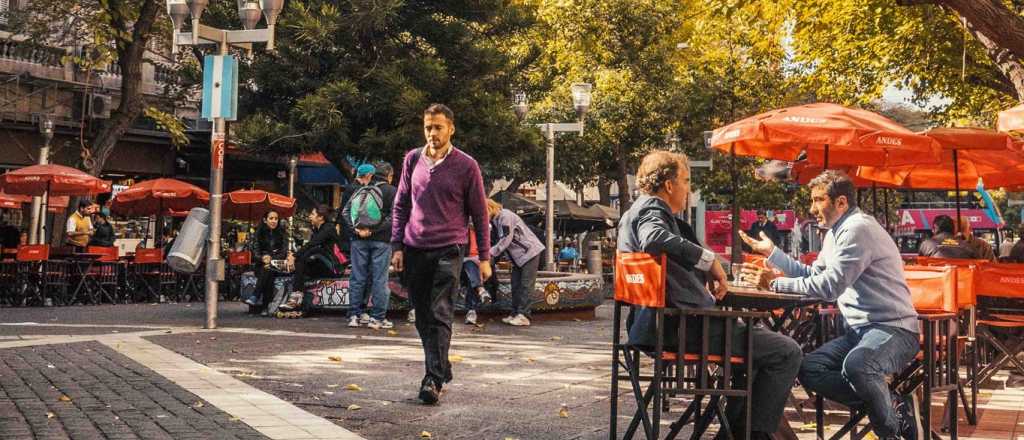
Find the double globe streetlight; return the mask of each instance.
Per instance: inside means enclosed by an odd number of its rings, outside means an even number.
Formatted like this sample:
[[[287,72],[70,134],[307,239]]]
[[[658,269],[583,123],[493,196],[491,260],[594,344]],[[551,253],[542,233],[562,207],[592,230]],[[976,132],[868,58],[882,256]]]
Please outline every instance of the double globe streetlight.
[[[554,183],[554,159],[555,137],[556,133],[571,132],[582,134],[584,127],[584,118],[591,104],[592,92],[592,85],[588,83],[574,83],[570,87],[574,107],[578,121],[569,123],[540,123],[535,125],[544,133],[547,140],[546,157],[546,208],[545,221],[546,247],[545,251],[546,261],[546,270],[553,271],[557,268],[553,251],[554,245],[554,200],[552,196]],[[513,110],[520,120],[525,119],[529,110],[528,95],[523,91],[513,91]]]
[[[224,30],[200,24],[201,17],[210,0],[166,0],[167,10],[173,25],[172,51],[176,51],[178,45],[217,45],[219,55],[227,55],[230,47],[252,50],[252,43],[265,42],[267,50],[274,50],[274,31],[277,19],[283,7],[284,0],[236,0],[238,13],[244,30]],[[206,328],[216,328],[218,292],[218,282],[224,280],[224,264],[220,254],[223,177],[223,158],[225,142],[225,118],[213,116],[213,128],[211,134],[210,214],[205,291],[207,310]],[[189,15],[191,18],[191,32],[179,32]],[[262,15],[266,19],[267,28],[255,29]],[[221,79],[215,78],[212,87],[227,87]],[[229,87],[237,87],[236,83]]]

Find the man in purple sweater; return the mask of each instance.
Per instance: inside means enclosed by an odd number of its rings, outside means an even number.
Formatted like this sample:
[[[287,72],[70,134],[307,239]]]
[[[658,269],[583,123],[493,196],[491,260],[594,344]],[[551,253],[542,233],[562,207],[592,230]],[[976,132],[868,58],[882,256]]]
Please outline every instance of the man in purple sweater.
[[[484,281],[491,276],[490,255],[490,236],[481,171],[474,159],[451,144],[450,139],[455,130],[453,112],[444,104],[432,104],[423,113],[426,146],[412,150],[406,154],[402,167],[402,174],[393,205],[392,245],[393,249],[392,264],[397,271],[402,271],[416,315],[416,326],[424,349],[426,374],[421,383],[419,399],[427,404],[437,404],[443,384],[452,381],[451,365],[448,360],[453,316],[453,296],[459,287],[460,273],[467,244],[468,219],[473,218],[479,251],[481,277]]]

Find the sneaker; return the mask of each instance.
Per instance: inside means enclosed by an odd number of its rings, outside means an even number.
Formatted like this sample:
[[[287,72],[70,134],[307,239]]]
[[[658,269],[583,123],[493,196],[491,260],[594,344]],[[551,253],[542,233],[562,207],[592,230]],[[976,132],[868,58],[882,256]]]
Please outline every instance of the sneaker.
[[[246,304],[252,306],[257,306],[258,304],[258,300],[256,296],[249,296],[251,297],[246,298],[244,302]]]
[[[923,430],[920,418],[918,396],[912,392],[910,394],[904,395],[898,398],[896,405],[897,416],[899,423],[899,433],[902,439],[907,440],[916,440],[923,439]]]
[[[513,326],[529,326],[531,325],[530,321],[527,317],[522,314],[517,314],[506,323]]]
[[[369,313],[362,313],[359,317],[359,323],[365,325],[369,323],[371,319],[371,317],[367,314]]]
[[[410,310],[407,317],[407,322],[411,323],[415,323],[416,321],[415,310]]]
[[[427,381],[427,383],[423,384],[420,389],[418,397],[424,404],[433,405],[438,403],[440,395],[440,392],[435,384],[431,381]]]
[[[381,322],[374,318],[369,318],[369,320],[366,325],[366,327],[371,329],[374,330],[378,330],[382,328],[382,326]]]
[[[385,329],[390,329],[394,328],[394,324],[390,321],[386,319],[382,319],[378,321],[380,328]]]
[[[477,325],[477,314],[475,310],[470,310],[466,313],[465,320],[465,324],[470,325]]]
[[[509,315],[505,317],[501,319],[501,321],[506,324],[509,324],[514,317],[513,315]]]
[[[482,304],[488,304],[492,302],[492,297],[488,291],[482,287],[480,287],[477,292],[480,300]]]
[[[360,327],[360,321],[358,316],[353,316],[349,318],[349,321],[347,326],[350,328],[356,328]]]
[[[279,310],[286,311],[292,311],[298,309],[301,304],[302,296],[302,292],[293,292],[289,297],[286,303],[279,306]]]

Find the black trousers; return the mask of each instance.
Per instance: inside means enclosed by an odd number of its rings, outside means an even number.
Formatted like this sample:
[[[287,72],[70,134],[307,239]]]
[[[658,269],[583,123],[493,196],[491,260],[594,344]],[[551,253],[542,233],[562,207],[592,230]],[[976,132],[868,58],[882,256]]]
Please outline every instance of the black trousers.
[[[317,253],[312,253],[305,257],[299,257],[295,258],[295,266],[292,281],[292,292],[303,292],[307,279],[312,278],[324,278],[331,277],[336,275],[335,269],[330,264],[331,259],[325,255]]]
[[[266,309],[273,299],[274,293],[274,279],[282,273],[264,266],[261,266],[256,269],[257,282],[255,286],[255,295],[258,295],[261,299],[261,309]]]
[[[453,313],[453,298],[459,287],[463,256],[461,246],[454,245],[437,249],[421,249],[406,247],[404,254],[405,280],[416,315],[415,323],[424,350],[425,370],[424,384],[431,380],[440,389],[444,384],[452,380],[451,364],[448,359],[452,329]]]

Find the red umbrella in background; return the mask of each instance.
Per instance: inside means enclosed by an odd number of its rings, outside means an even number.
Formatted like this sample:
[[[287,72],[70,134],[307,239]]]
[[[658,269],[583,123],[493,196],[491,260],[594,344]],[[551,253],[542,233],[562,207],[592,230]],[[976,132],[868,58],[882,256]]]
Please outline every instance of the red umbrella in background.
[[[8,194],[16,194],[34,196],[42,196],[45,192],[50,195],[77,196],[94,195],[111,191],[111,182],[103,180],[77,169],[65,166],[53,164],[46,165],[35,165],[8,172],[0,176],[0,187]]]
[[[206,205],[209,201],[209,193],[195,185],[175,179],[160,178],[140,182],[117,194],[112,201],[111,210],[116,214],[130,216],[168,215],[173,211],[187,211],[195,207]]]
[[[22,195],[12,194],[8,194],[4,192],[0,192],[0,208],[9,209],[20,209],[24,203],[31,202],[31,197]]]
[[[276,212],[282,217],[289,217],[293,215],[295,210],[295,199],[282,195],[261,190],[236,190],[226,194],[222,207],[224,217],[254,222],[260,220],[264,214],[271,210]]]

